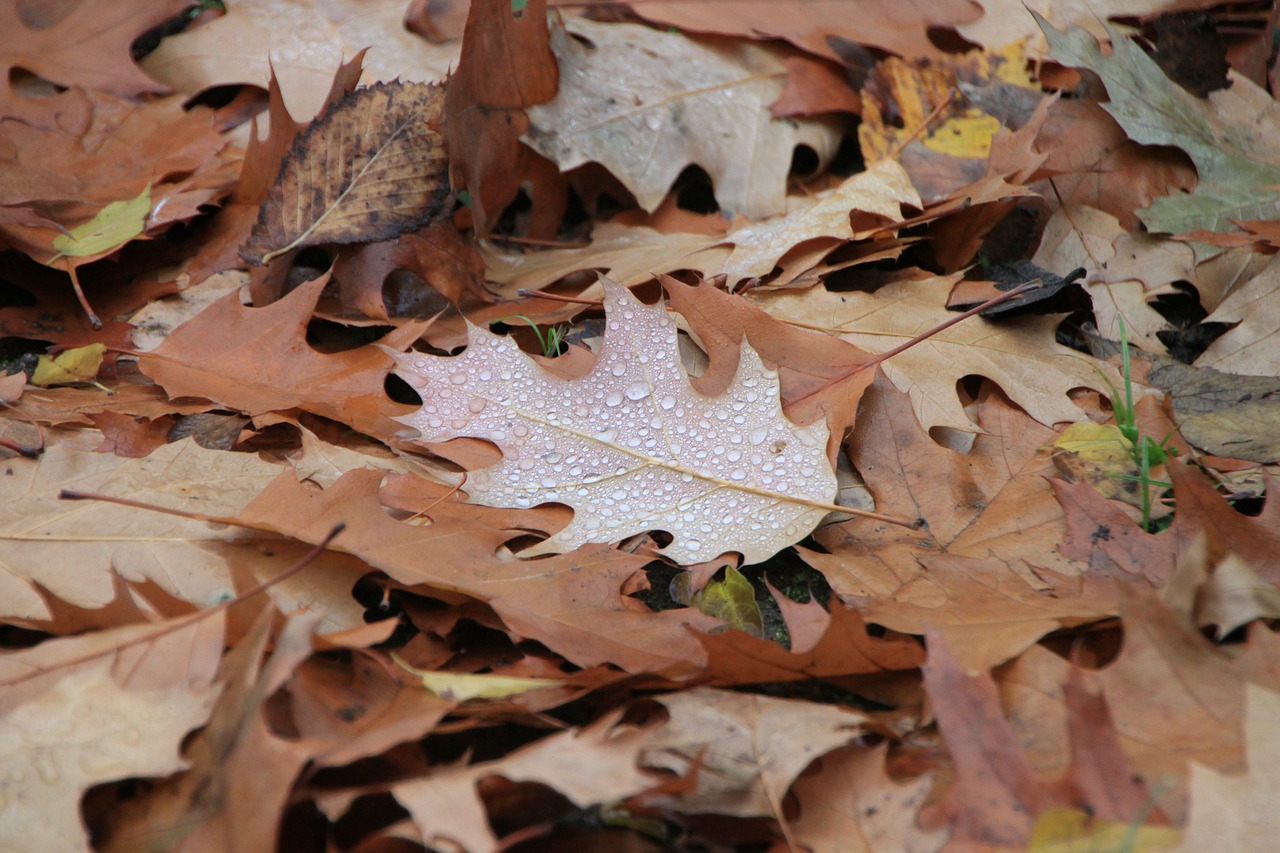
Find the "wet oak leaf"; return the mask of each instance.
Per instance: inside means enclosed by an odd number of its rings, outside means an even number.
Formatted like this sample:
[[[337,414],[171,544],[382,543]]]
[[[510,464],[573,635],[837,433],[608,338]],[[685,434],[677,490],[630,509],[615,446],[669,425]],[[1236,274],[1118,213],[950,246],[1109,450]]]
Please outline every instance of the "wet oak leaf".
[[[565,552],[589,543],[613,542],[651,530],[665,530],[674,540],[659,552],[684,565],[707,561],[732,550],[743,554],[747,563],[760,562],[809,533],[829,510],[837,487],[826,449],[828,430],[822,419],[802,428],[786,418],[781,407],[778,376],[744,340],[734,381],[717,397],[695,391],[680,361],[676,323],[662,306],[644,306],[621,285],[604,280],[607,332],[590,375],[578,380],[562,380],[541,369],[510,340],[471,326],[468,349],[460,356],[397,355],[398,373],[422,395],[422,409],[400,420],[418,430],[422,443],[470,437],[492,441],[505,455],[501,463],[469,474],[464,488],[472,500],[487,505],[520,508],[555,502],[570,505],[576,513],[569,525],[523,555]]]
[[[777,53],[753,43],[700,43],[678,33],[665,33],[635,24],[604,24],[577,17],[552,28],[549,40],[560,66],[560,88],[554,100],[527,110],[531,126],[522,139],[565,171],[592,161],[601,163],[622,182],[646,211],[655,211],[682,170],[696,162],[712,177],[719,206],[755,219],[786,212],[786,186],[795,147],[809,145],[822,165],[834,156],[839,140],[838,122],[830,118],[774,120],[768,108],[782,93],[786,69]]]
[[[295,141],[263,206],[242,256],[251,263],[262,264],[295,248],[325,243],[352,243],[385,240],[429,224],[450,213],[452,196],[448,176],[448,161],[441,136],[432,126],[440,117],[443,104],[442,87],[426,84],[384,83],[356,90],[341,99]]]

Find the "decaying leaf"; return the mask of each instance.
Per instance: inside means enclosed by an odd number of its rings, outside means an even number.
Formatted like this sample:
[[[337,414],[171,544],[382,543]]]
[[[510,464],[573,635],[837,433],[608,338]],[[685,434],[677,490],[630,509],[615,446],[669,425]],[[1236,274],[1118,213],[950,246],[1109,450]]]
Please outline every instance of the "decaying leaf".
[[[444,101],[440,86],[391,83],[359,89],[343,98],[295,141],[242,254],[249,262],[262,264],[295,248],[323,243],[373,242],[417,229],[448,214],[451,196],[447,159],[439,133],[431,126],[439,118]]]
[[[785,212],[786,183],[794,147],[807,144],[824,164],[834,154],[840,135],[831,120],[776,120],[768,107],[781,94],[786,70],[780,59],[765,47],[744,43],[728,47],[698,43],[680,34],[664,33],[639,25],[597,23],[576,17],[552,29],[551,44],[560,65],[560,89],[554,101],[527,110],[532,125],[524,140],[566,170],[594,160],[603,164],[627,186],[645,210],[654,211],[684,167],[695,162],[711,174],[720,206],[755,219]]]
[[[837,484],[826,453],[827,427],[822,421],[800,428],[782,414],[776,372],[765,367],[754,350],[744,342],[735,381],[719,397],[706,397],[692,388],[679,358],[676,325],[663,308],[644,306],[621,285],[605,280],[607,333],[591,374],[577,381],[561,380],[543,371],[510,340],[471,326],[466,353],[452,358],[419,354],[397,355],[397,372],[423,396],[423,408],[401,420],[418,430],[420,442],[438,442],[465,436],[492,440],[504,453],[501,464],[469,473],[465,489],[472,499],[488,505],[518,508],[559,501],[576,509],[572,523],[525,554],[559,553],[592,542],[610,542],[650,530],[665,530],[674,540],[659,552],[682,564],[702,563],[728,551],[742,552],[748,564],[761,561],[806,535],[831,508]]]

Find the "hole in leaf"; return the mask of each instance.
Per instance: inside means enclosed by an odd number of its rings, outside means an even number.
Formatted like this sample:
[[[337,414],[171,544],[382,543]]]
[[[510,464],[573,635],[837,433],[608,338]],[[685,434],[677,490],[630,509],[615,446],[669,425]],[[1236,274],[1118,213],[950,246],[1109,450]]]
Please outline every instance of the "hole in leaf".
[[[384,390],[388,397],[395,402],[417,407],[421,407],[423,403],[422,398],[409,384],[398,375],[390,373],[384,381]]]
[[[306,343],[319,353],[330,354],[348,351],[365,346],[382,338],[395,327],[383,325],[363,326],[348,325],[322,319],[314,318],[307,324]]]
[[[792,177],[807,177],[812,175],[818,170],[820,163],[817,153],[813,148],[807,145],[798,145],[793,152],[789,173]]]
[[[677,203],[680,208],[697,214],[711,214],[719,211],[720,207],[715,197],[713,183],[708,173],[698,165],[690,165],[685,168],[676,179],[672,188],[677,198]]]

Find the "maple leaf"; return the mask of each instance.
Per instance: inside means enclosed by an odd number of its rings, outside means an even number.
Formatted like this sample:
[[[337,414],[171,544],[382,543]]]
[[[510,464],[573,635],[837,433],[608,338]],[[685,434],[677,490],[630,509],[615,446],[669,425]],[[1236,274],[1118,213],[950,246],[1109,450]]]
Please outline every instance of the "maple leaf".
[[[607,333],[591,374],[579,380],[560,380],[543,371],[510,340],[471,326],[468,349],[460,356],[397,355],[398,374],[419,391],[423,408],[401,421],[419,430],[419,442],[437,442],[465,436],[492,440],[504,453],[501,464],[469,473],[465,489],[473,499],[488,505],[521,508],[553,501],[575,508],[574,521],[526,555],[561,552],[592,542],[610,542],[650,530],[666,530],[674,540],[659,552],[682,564],[702,563],[727,551],[740,551],[748,563],[759,562],[808,534],[829,510],[836,491],[834,472],[826,455],[827,425],[821,421],[799,428],[782,414],[777,373],[765,367],[754,350],[744,342],[734,383],[716,398],[695,392],[679,360],[676,325],[661,306],[644,306],[621,285],[604,280]]]
[[[309,119],[322,109],[330,89],[333,70],[347,57],[369,48],[362,83],[397,80],[426,83],[444,79],[458,55],[457,43],[433,44],[404,29],[405,0],[226,0],[227,15],[165,39],[142,63],[147,72],[177,90],[192,96],[212,87],[248,84],[266,88],[274,71],[290,115],[299,120]]]
[[[782,93],[785,65],[769,50],[748,43],[722,48],[633,24],[601,24],[577,17],[551,29],[551,44],[561,68],[560,88],[554,101],[527,109],[531,126],[523,139],[566,171],[590,161],[602,163],[633,193],[642,209],[654,211],[684,167],[695,162],[711,174],[720,206],[756,218],[785,212],[786,183],[795,146],[808,145],[823,165],[834,155],[840,134],[832,120],[774,120],[768,107]],[[695,123],[706,124],[708,133],[696,133]]]

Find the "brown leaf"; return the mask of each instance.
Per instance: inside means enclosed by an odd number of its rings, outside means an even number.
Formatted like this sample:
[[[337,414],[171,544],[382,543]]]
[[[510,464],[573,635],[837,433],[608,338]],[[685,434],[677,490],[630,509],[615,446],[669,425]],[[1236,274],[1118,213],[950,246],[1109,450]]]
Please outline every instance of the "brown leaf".
[[[234,291],[174,331],[161,346],[141,359],[141,370],[175,397],[205,397],[251,415],[300,407],[348,424],[366,434],[392,436],[399,430],[389,415],[404,409],[388,400],[382,387],[390,358],[376,348],[366,347],[325,355],[311,348],[305,341],[306,324],[328,276],[298,287],[280,301],[263,308],[245,308]],[[382,339],[389,346],[403,346],[419,336],[424,324],[410,323]]]
[[[440,135],[431,127],[439,120],[444,101],[440,86],[390,83],[355,90],[334,104],[322,117],[295,140],[242,254],[250,263],[263,264],[295,248],[324,243],[368,242],[386,239],[424,226],[450,213],[451,192],[447,179],[448,162]]]
[[[163,87],[131,62],[129,49],[138,36],[187,7],[185,0],[131,0],[113,4],[110,9],[85,10],[78,4],[8,3],[0,8],[0,73],[0,112],[7,116],[20,115],[39,117],[45,106],[35,99],[24,98],[12,91],[12,74],[18,70],[29,71],[63,87],[103,91],[124,97],[165,91]]]
[[[830,606],[830,622],[818,643],[809,650],[790,652],[771,640],[736,631],[705,634],[698,637],[707,653],[707,673],[713,682],[721,684],[740,684],[776,682],[911,669],[920,665],[924,659],[923,648],[912,638],[900,635],[889,637],[871,637],[860,614],[833,600]]]
[[[515,634],[537,640],[583,668],[607,662],[632,672],[657,672],[685,678],[697,671],[705,654],[685,625],[706,631],[720,623],[690,608],[652,613],[621,593],[623,584],[646,565],[651,558],[602,547],[527,562],[497,553],[502,544],[522,532],[499,525],[492,510],[481,513],[441,487],[442,498],[426,511],[432,523],[419,526],[392,519],[375,493],[383,473],[367,469],[348,472],[330,488],[319,491],[299,482],[291,473],[280,477],[244,510],[240,520],[254,527],[274,530],[307,542],[319,542],[338,521],[348,524],[347,532],[334,543],[333,549],[353,554],[399,581],[486,600]]]
[[[445,137],[451,160],[451,173],[455,189],[468,191],[472,199],[471,212],[478,234],[491,232],[505,207],[514,199],[534,153],[518,140],[529,124],[523,109],[551,99],[556,94],[559,78],[555,57],[550,50],[545,0],[532,0],[517,14],[507,0],[476,0],[470,8],[463,39],[463,52],[445,93]],[[546,203],[535,192],[534,204]],[[550,219],[560,220],[558,211]]]
[[[939,50],[926,35],[926,30],[935,26],[943,29],[975,21],[981,16],[977,5],[963,0],[947,0],[941,3],[901,2],[860,2],[856,0],[818,0],[795,7],[753,2],[720,2],[705,4],[658,2],[636,4],[635,13],[648,20],[677,27],[689,31],[753,38],[782,38],[809,52],[840,61],[845,59],[842,49],[868,45],[905,56],[931,56]]]
[[[834,750],[816,761],[814,766],[797,780],[791,791],[800,801],[801,814],[792,827],[796,840],[814,853],[873,853],[890,850],[906,853],[934,853],[948,841],[945,831],[927,831],[916,826],[917,814],[933,782],[928,776],[898,782],[889,776],[885,764],[887,745],[870,748],[848,747]]]

